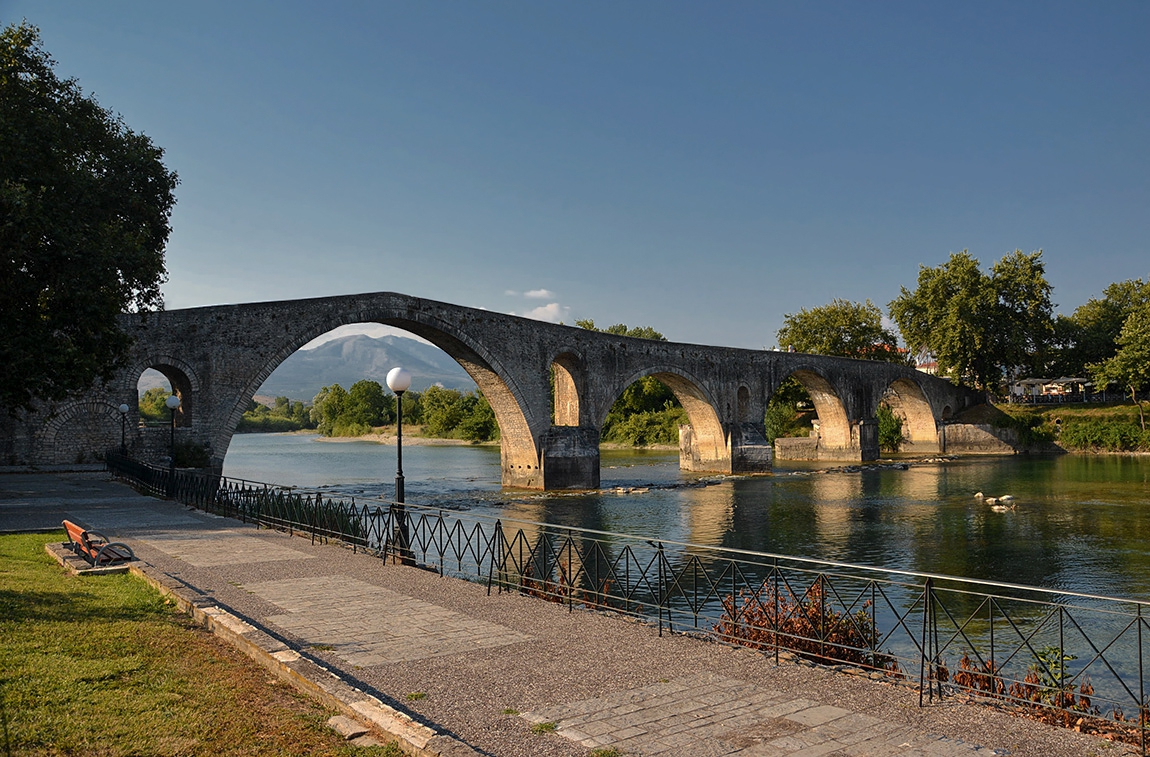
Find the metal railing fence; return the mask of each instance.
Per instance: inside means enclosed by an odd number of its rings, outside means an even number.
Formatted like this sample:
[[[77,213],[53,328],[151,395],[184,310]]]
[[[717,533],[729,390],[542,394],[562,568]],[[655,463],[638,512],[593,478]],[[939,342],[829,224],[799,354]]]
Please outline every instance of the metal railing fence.
[[[1150,602],[1130,599],[684,543],[372,500],[359,502],[291,488],[146,465],[109,452],[107,468],[147,492],[167,496],[206,511],[325,540],[335,539],[386,558],[424,564],[445,574],[485,583],[490,591],[516,591],[557,603],[616,612],[650,620],[663,630],[683,631],[763,650],[777,661],[790,656],[916,683],[921,703],[948,695],[965,694],[1011,706],[1051,722],[1120,734],[1145,748],[1148,713],[1145,668],[1150,631]]]

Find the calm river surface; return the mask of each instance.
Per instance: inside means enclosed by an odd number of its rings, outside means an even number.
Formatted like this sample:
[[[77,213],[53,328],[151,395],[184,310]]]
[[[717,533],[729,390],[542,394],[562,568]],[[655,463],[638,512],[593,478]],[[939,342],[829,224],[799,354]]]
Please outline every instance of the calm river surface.
[[[819,473],[793,465],[778,465],[774,475],[758,477],[701,477],[679,472],[677,452],[602,451],[602,487],[652,487],[645,493],[544,494],[501,491],[498,447],[466,446],[404,446],[407,501],[411,503],[679,541],[1027,584],[1065,590],[1150,599],[1150,457],[1107,456],[1001,457],[913,465],[909,468]],[[329,491],[358,498],[391,496],[395,470],[395,448],[368,442],[321,442],[311,435],[250,434],[234,436],[223,467],[226,476]],[[972,497],[978,490],[989,496],[1015,495],[1016,510],[998,514]],[[707,486],[681,486],[702,480]]]

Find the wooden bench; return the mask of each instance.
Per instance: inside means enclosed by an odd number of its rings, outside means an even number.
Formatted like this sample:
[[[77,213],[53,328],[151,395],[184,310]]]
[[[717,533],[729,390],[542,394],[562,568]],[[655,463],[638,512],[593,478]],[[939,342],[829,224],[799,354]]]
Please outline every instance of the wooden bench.
[[[124,543],[109,542],[106,536],[94,530],[86,530],[68,520],[64,520],[63,525],[68,535],[70,548],[94,567],[102,567],[129,561],[136,559],[132,549]]]

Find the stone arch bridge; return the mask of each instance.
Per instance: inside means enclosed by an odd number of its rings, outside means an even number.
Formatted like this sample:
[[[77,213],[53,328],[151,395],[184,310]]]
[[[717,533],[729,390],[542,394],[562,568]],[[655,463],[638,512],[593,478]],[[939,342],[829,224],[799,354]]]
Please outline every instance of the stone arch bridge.
[[[759,351],[628,338],[387,292],[297,300],[207,307],[122,316],[122,325],[136,340],[128,361],[108,385],[55,407],[48,421],[26,431],[26,455],[32,463],[70,463],[83,458],[85,445],[95,450],[119,446],[122,420],[117,409],[123,401],[131,407],[124,424],[133,454],[154,460],[167,455],[167,430],[149,443],[148,429],[139,428],[135,399],[139,375],[149,367],[164,373],[183,402],[176,421],[178,440],[206,446],[213,469],[220,470],[237,424],[257,389],[281,362],[309,341],[341,325],[370,322],[395,326],[423,338],[444,350],[469,373],[492,406],[501,431],[502,485],[534,489],[595,488],[599,486],[599,433],[610,407],[628,385],[645,376],[654,376],[674,391],[691,422],[680,430],[681,468],[728,473],[768,471],[773,451],[764,436],[763,419],[768,400],[786,378],[796,377],[810,393],[819,417],[818,436],[805,442],[805,456],[816,459],[864,461],[878,458],[876,410],[883,399],[904,418],[904,432],[915,452],[937,452],[940,422],[981,399],[965,389],[902,365],[772,351]]]

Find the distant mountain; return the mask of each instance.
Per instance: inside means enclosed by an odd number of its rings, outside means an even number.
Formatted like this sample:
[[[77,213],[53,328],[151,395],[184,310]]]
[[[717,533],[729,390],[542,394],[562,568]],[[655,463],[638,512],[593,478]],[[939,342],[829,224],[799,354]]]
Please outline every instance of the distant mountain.
[[[260,387],[258,395],[286,396],[293,400],[311,401],[321,387],[338,383],[346,390],[355,382],[364,379],[377,381],[386,388],[386,375],[391,368],[402,366],[412,374],[412,390],[421,391],[434,384],[462,391],[472,391],[477,387],[466,372],[451,358],[439,348],[411,339],[394,336],[375,338],[364,335],[352,335],[327,342],[314,349],[297,351],[283,362]]]

